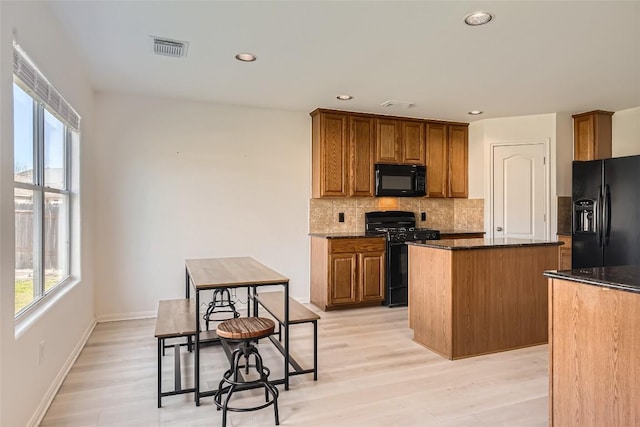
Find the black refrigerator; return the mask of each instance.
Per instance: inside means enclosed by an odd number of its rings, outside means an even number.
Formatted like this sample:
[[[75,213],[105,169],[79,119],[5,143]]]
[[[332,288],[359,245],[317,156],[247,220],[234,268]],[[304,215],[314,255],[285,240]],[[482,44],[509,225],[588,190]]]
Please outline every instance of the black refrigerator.
[[[640,264],[640,155],[591,161],[573,161],[572,192],[573,211],[572,220],[572,269],[635,264]]]

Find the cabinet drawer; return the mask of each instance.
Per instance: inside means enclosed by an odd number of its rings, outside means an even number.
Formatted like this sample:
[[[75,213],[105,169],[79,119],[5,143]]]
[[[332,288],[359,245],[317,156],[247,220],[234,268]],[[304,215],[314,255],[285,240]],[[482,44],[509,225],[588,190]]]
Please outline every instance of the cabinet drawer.
[[[375,237],[371,238],[336,239],[329,239],[329,253],[351,253],[372,252],[376,251],[385,252],[385,239],[382,237]]]

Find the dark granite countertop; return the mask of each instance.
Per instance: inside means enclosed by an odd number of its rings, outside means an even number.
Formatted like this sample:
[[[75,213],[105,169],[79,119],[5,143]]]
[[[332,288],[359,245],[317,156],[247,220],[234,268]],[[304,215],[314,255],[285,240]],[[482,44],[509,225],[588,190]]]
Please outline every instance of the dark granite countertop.
[[[602,267],[592,268],[584,268],[571,270],[549,271],[544,271],[544,276],[554,278],[614,289],[632,292],[636,293],[640,293],[640,265],[627,265],[623,266]]]
[[[440,234],[458,235],[473,234],[483,234],[486,233],[482,230],[479,231],[477,230],[447,229],[441,229],[443,230],[439,230]]]
[[[554,241],[537,240],[527,239],[503,238],[476,238],[472,239],[453,239],[431,240],[424,240],[412,242],[406,242],[407,245],[421,246],[440,249],[451,250],[486,249],[510,247],[537,246],[551,246],[562,245],[562,242]]]
[[[378,235],[369,234],[364,232],[343,232],[341,233],[309,233],[310,236],[330,239],[351,238],[379,237],[385,237],[382,234]]]

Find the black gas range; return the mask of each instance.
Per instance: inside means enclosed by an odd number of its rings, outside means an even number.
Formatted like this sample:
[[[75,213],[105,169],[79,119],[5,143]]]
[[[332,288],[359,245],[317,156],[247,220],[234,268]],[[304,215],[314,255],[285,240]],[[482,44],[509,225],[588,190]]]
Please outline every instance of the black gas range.
[[[438,230],[415,227],[416,220],[413,212],[401,211],[378,211],[365,213],[365,232],[370,235],[384,235],[386,239],[385,305],[391,307],[408,305],[408,248],[405,242],[423,240],[440,240],[440,234]]]

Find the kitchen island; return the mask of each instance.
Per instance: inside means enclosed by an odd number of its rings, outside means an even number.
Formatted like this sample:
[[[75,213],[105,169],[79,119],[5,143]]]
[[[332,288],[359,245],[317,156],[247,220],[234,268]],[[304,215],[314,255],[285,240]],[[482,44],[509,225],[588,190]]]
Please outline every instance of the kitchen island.
[[[550,383],[549,426],[636,426],[640,425],[640,317],[640,266],[633,265],[546,272],[549,289],[549,379]]]
[[[455,359],[546,343],[548,335],[548,305],[546,280],[543,275],[544,270],[556,269],[558,264],[558,248],[561,242],[505,238],[440,240],[408,242],[409,296],[409,327],[414,330],[414,341],[449,359]]]

